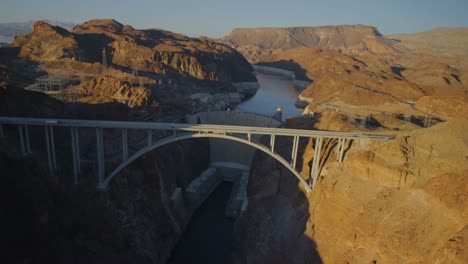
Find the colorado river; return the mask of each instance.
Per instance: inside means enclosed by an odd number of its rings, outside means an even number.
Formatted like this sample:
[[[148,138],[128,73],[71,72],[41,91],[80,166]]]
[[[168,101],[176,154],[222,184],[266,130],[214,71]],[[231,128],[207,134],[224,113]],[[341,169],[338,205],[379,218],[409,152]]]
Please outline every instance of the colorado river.
[[[287,117],[298,116],[302,115],[295,106],[296,100],[300,92],[294,86],[293,81],[284,77],[274,75],[258,74],[257,77],[260,87],[255,95],[251,98],[241,103],[236,107],[235,111],[244,112],[252,112],[270,116],[275,113],[277,107],[281,107],[283,111],[283,120]]]
[[[185,263],[231,263],[231,256],[233,221],[225,216],[226,203],[229,198],[232,187],[232,183],[228,183],[224,182],[218,187],[198,210],[194,214],[179,243],[174,250],[171,259],[168,263],[172,264]],[[299,116],[300,113],[294,104],[300,91],[295,89],[292,81],[284,77],[272,75],[258,74],[257,77],[260,87],[256,94],[251,98],[237,106],[235,111],[244,112],[251,112],[263,115],[272,116],[275,112],[277,107],[281,107],[283,111],[283,119],[290,116]]]
[[[204,204],[196,211],[176,248],[174,249],[172,259],[167,263],[171,264],[200,263],[225,263],[227,264],[231,262],[231,253],[233,221],[225,216],[225,208],[232,189],[232,183],[227,182],[223,182],[208,198]]]

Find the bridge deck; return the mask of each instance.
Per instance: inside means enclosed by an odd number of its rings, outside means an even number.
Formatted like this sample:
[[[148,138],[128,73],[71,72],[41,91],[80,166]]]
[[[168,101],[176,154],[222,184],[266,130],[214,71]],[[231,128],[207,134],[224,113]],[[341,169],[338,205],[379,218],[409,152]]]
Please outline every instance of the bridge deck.
[[[116,128],[139,129],[167,130],[184,131],[215,133],[248,133],[254,135],[296,136],[305,137],[321,137],[334,138],[357,139],[388,140],[393,139],[394,135],[385,135],[362,133],[342,132],[311,130],[280,128],[274,128],[247,126],[217,125],[203,124],[167,123],[140,122],[128,121],[109,121],[87,120],[55,119],[30,118],[8,117],[0,117],[0,124],[25,125],[50,126],[67,127],[102,128]]]
[[[382,135],[362,133],[340,132],[295,129],[245,126],[198,124],[166,123],[86,120],[52,119],[8,117],[0,117],[0,137],[3,137],[3,125],[12,125],[18,127],[21,153],[25,155],[31,152],[28,126],[43,126],[45,130],[47,153],[49,169],[51,174],[57,169],[57,160],[55,150],[54,127],[68,127],[71,131],[71,140],[74,182],[77,183],[80,172],[80,148],[78,128],[96,128],[96,149],[98,184],[98,188],[105,189],[108,185],[111,179],[132,162],[154,149],[173,142],[194,138],[218,138],[243,143],[264,152],[277,160],[293,173],[309,193],[316,183],[320,172],[323,139],[332,139],[337,140],[337,158],[339,162],[343,161],[347,141],[356,140],[389,140],[395,137],[391,135]],[[106,177],[106,172],[104,148],[104,136],[103,131],[105,129],[122,129],[122,163],[118,166]],[[314,138],[314,154],[308,183],[296,168],[298,158],[299,140],[301,138]],[[146,137],[148,143],[129,157],[128,129],[138,129],[147,130]],[[293,138],[291,154],[290,158],[285,158],[275,151],[275,140],[276,136],[285,136]],[[173,131],[171,134],[154,142],[153,138],[154,130]],[[270,137],[270,143],[265,145],[252,139],[254,135],[262,135]]]

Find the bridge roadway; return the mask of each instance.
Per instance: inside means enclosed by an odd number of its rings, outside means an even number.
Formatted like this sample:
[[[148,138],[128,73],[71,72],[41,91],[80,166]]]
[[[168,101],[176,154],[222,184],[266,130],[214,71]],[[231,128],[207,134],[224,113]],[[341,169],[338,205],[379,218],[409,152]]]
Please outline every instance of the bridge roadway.
[[[113,177],[130,163],[145,154],[161,146],[178,141],[193,138],[219,138],[244,143],[264,152],[277,160],[292,172],[304,186],[305,190],[310,192],[318,179],[321,153],[324,138],[338,140],[337,149],[337,160],[342,162],[344,153],[345,145],[348,140],[391,140],[395,136],[358,133],[310,130],[245,126],[198,124],[166,123],[119,121],[78,120],[7,117],[0,117],[0,137],[4,136],[3,125],[18,126],[21,153],[25,155],[31,152],[28,126],[40,126],[45,127],[45,136],[49,169],[52,174],[57,167],[53,127],[69,127],[71,131],[71,141],[73,161],[73,171],[75,182],[77,184],[80,171],[80,164],[79,137],[78,128],[96,128],[96,148],[97,154],[98,188],[105,189]],[[106,177],[104,162],[104,150],[103,129],[122,129],[122,163]],[[315,147],[309,184],[296,169],[299,138],[315,138]],[[147,144],[131,156],[128,156],[128,129],[146,130]],[[275,140],[276,136],[285,136],[294,138],[290,159],[285,159],[275,151]],[[156,141],[152,138],[153,130],[172,131],[171,135]],[[253,135],[261,135],[270,137],[270,144],[266,146],[251,139]]]

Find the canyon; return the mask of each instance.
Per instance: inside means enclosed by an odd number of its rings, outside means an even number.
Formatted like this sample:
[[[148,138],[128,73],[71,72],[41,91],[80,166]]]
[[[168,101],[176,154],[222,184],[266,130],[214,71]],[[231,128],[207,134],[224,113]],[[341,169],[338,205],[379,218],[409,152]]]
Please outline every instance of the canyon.
[[[277,107],[275,98],[259,107],[262,94],[259,84],[271,82],[270,86],[285,87],[279,96],[291,107],[295,96],[303,114],[293,117],[285,111],[284,122],[274,125],[299,129],[395,135],[395,139],[388,141],[351,140],[347,143],[343,162],[337,162],[337,140],[324,140],[318,180],[311,194],[304,191],[289,170],[266,154],[227,144],[216,145],[214,140],[190,140],[174,143],[149,153],[122,171],[104,193],[95,189],[96,172],[89,166],[84,169],[77,188],[70,183],[71,176],[63,170],[52,176],[47,173],[44,157],[18,158],[13,142],[1,140],[0,167],[9,183],[4,185],[5,235],[12,242],[11,252],[6,258],[12,262],[145,263],[167,263],[191,218],[173,214],[170,198],[177,187],[185,191],[216,162],[224,158],[249,159],[248,182],[246,192],[248,206],[235,219],[232,225],[232,263],[464,263],[468,257],[468,155],[467,56],[466,29],[439,29],[415,34],[382,35],[375,27],[360,25],[309,27],[236,29],[222,39],[194,38],[159,29],[139,30],[111,19],[88,21],[69,30],[43,22],[36,22],[31,33],[15,37],[13,43],[0,49],[0,116],[12,116],[159,122],[218,123],[260,126],[258,120],[269,120]],[[304,180],[309,180],[317,144],[315,140],[303,138],[299,141],[297,167]],[[40,79],[45,76],[49,82],[53,76],[66,76],[67,84],[54,94],[44,90]],[[242,111],[242,107],[264,116],[237,121],[224,110]],[[290,140],[279,138],[276,143],[277,152],[287,157],[292,144]],[[82,140],[89,153],[93,153],[93,138],[85,133]],[[65,131],[57,131],[57,142],[69,140]],[[117,131],[108,131],[105,138],[116,138]],[[32,130],[32,140],[39,138],[42,132]],[[25,244],[29,234],[33,234],[33,240]],[[12,134],[15,130],[7,127],[6,132]],[[8,201],[20,201],[14,206]]]
[[[313,116],[287,120],[286,125],[323,130],[390,132],[398,135],[395,140],[386,144],[356,143],[351,144],[343,165],[330,159],[322,164],[321,175],[318,185],[307,201],[298,202],[296,185],[287,186],[289,173],[260,153],[255,162],[262,165],[252,171],[249,189],[249,207],[244,218],[236,223],[236,263],[463,263],[467,257],[466,231],[467,155],[466,132],[467,120],[467,49],[463,44],[466,29],[441,29],[415,34],[383,36],[374,27],[358,26],[236,29],[220,40],[240,51],[251,62],[261,66],[281,68],[294,74],[296,79],[311,82],[299,95],[300,106],[305,107],[304,114]],[[310,170],[308,162],[314,155],[314,142],[310,141],[302,144],[303,174],[307,179]],[[328,142],[326,147],[331,158],[335,155],[333,147],[337,142]],[[428,116],[437,122],[423,125]],[[288,230],[287,234],[270,230]]]

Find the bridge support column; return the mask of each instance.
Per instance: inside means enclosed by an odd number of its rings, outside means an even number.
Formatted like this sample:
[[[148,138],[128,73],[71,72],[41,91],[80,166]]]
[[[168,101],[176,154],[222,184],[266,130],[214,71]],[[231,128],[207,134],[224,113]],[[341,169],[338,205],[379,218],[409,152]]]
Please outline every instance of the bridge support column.
[[[338,138],[337,153],[337,159],[339,162],[343,162],[344,152],[346,141],[346,139],[344,138],[340,138],[339,140]]]
[[[272,153],[274,153],[275,141],[275,134],[271,134],[270,137],[270,148]]]
[[[71,139],[73,164],[73,168],[74,184],[78,184],[78,177],[81,169],[80,162],[81,162],[80,158],[79,141],[79,137],[78,128],[71,128]]]
[[[0,124],[0,138],[4,138],[5,137],[4,133],[3,126],[4,125]]]
[[[20,142],[20,148],[21,154],[22,156],[26,156],[26,150],[24,137],[23,126],[18,126]]]
[[[57,168],[56,156],[55,149],[55,141],[54,137],[53,128],[52,126],[46,126],[45,128],[46,142],[47,147],[48,163],[50,175],[51,174],[55,173],[54,172]]]
[[[431,125],[431,121],[432,117],[430,116],[426,116],[424,123],[424,127],[429,127]]]
[[[152,131],[150,128],[147,132],[147,146],[151,146],[152,144]]]
[[[27,125],[21,125],[23,126],[18,126],[20,142],[20,146],[21,154],[22,156],[26,156],[28,154],[32,153],[30,145],[29,130]]]
[[[123,128],[122,131],[122,161],[125,162],[128,158],[128,132],[127,128]]]
[[[391,118],[394,116],[390,113],[385,112],[387,113],[385,113],[384,126],[388,128],[391,124]]]
[[[105,188],[104,184],[105,176],[104,152],[103,133],[103,129],[101,128],[96,128],[96,133],[97,153],[97,159],[98,179],[98,187],[99,189],[103,189]]]
[[[291,156],[291,164],[294,170],[295,169],[296,169],[297,158],[298,146],[299,140],[299,136],[294,136],[293,142],[293,146]]]
[[[411,114],[408,114],[404,115],[404,120],[407,122],[411,122],[412,118],[412,115]]]
[[[322,137],[317,137],[315,143],[315,147],[313,161],[311,171],[311,177],[310,177],[312,181],[311,186],[312,184],[312,188],[314,187],[318,179],[319,173],[320,162],[321,156],[321,151],[322,147],[323,139]]]
[[[25,140],[26,146],[25,144],[26,150],[26,151],[29,155],[30,154],[32,153],[30,143],[29,131],[29,127],[26,125],[24,126],[25,134]]]

